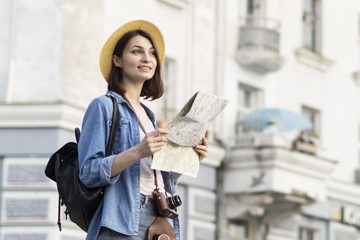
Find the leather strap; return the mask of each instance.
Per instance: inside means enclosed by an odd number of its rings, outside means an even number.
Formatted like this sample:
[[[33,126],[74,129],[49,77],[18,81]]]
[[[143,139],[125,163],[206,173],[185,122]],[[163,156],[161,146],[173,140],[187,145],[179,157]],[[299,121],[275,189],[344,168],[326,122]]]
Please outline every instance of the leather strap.
[[[159,189],[158,183],[157,174],[155,169],[153,169],[154,175],[154,184],[156,187],[156,189]]]
[[[136,113],[136,112],[130,102],[124,94],[123,97],[127,102],[131,108],[134,112],[138,120],[140,128],[141,128],[145,135],[147,134],[145,129],[143,125],[140,120],[140,119]],[[156,189],[160,188],[158,187],[158,183],[157,174],[155,169],[153,169],[154,175],[154,183],[156,187]],[[170,187],[172,186],[169,183],[169,177],[167,172],[166,171],[166,175],[167,181],[168,189],[171,193],[173,196],[173,194]]]
[[[58,220],[57,224],[59,228],[59,231],[62,231],[61,220],[61,199],[59,194],[58,205]]]
[[[159,239],[165,239],[176,240],[176,231],[170,224],[166,217],[158,216],[156,219],[149,228],[148,231],[148,240]],[[167,237],[163,236],[166,235],[167,235]]]

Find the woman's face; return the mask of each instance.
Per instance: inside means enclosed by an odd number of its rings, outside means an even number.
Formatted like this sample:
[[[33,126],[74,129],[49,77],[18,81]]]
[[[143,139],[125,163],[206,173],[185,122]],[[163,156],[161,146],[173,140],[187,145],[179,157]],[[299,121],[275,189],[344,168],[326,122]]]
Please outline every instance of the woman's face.
[[[130,40],[126,46],[124,50],[121,59],[114,55],[113,59],[115,66],[120,67],[122,71],[124,81],[137,82],[144,82],[147,80],[151,79],[154,75],[157,64],[155,54],[155,50],[153,46],[149,40],[143,36],[137,35]]]

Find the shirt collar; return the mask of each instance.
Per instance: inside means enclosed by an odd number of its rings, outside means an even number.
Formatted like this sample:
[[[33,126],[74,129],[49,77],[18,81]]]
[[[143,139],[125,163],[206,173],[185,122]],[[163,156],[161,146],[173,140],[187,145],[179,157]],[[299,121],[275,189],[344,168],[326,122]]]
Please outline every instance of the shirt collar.
[[[125,100],[117,93],[113,91],[109,90],[108,90],[106,94],[106,95],[110,97],[110,95],[112,95],[116,98],[118,103],[124,103],[127,101]]]
[[[116,98],[118,103],[122,104],[123,103],[127,103],[125,99],[124,99],[117,93],[113,91],[109,90],[108,90],[106,94],[106,95],[110,97],[110,95],[116,96],[114,97]],[[150,119],[154,121],[155,119],[155,115],[147,106],[142,103],[141,104],[144,108],[148,115]]]

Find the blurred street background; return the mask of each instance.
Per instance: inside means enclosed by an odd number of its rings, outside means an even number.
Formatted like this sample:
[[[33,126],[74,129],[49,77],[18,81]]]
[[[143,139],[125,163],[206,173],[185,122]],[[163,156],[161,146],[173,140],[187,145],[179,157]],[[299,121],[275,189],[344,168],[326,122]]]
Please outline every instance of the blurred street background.
[[[85,110],[92,99],[106,93],[107,86],[99,70],[99,55],[104,42],[119,27],[130,20],[144,19],[152,22],[159,27],[165,37],[166,51],[163,72],[166,90],[163,97],[153,102],[144,101],[156,114],[159,125],[166,125],[194,93],[202,91],[230,99],[230,103],[209,127],[210,155],[201,164],[197,178],[182,176],[178,191],[184,204],[180,208],[181,240],[360,240],[360,0],[354,0],[0,0],[0,240],[82,240],[86,234],[62,215],[63,231],[59,232],[57,227],[58,197],[55,184],[44,175],[44,169],[50,156],[68,141],[75,141],[74,128],[80,127]]]

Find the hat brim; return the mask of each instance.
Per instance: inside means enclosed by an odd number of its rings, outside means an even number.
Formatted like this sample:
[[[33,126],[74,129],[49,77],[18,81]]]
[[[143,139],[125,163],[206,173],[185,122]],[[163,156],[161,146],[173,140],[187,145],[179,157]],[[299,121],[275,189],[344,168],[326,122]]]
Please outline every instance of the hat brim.
[[[109,38],[104,45],[101,51],[100,56],[100,69],[104,78],[108,83],[110,76],[112,64],[112,58],[115,47],[118,42],[127,32],[137,30],[142,30],[146,32],[151,35],[154,40],[158,50],[159,59],[162,66],[165,56],[165,42],[163,36],[161,32],[155,25],[150,22],[143,20],[136,20],[127,23],[118,28]]]

